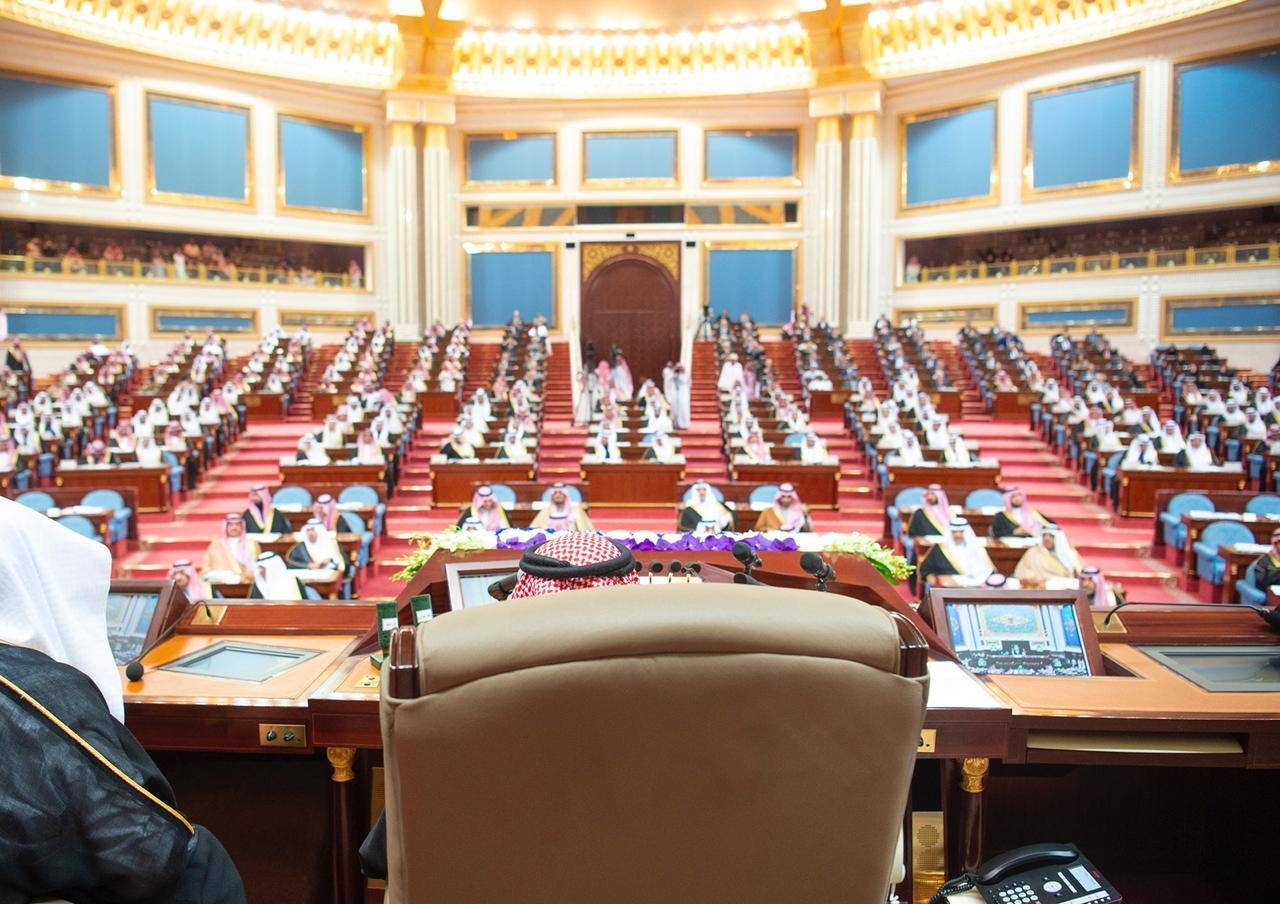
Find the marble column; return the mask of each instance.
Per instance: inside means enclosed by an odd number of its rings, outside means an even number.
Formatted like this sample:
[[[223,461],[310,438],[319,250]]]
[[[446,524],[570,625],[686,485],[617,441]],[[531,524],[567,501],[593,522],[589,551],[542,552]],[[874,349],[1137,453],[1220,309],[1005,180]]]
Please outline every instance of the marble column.
[[[414,123],[391,122],[389,173],[392,217],[390,239],[387,245],[391,258],[387,270],[392,278],[389,291],[397,334],[407,337],[421,336],[422,316],[419,300],[420,229],[418,209],[417,154]]]
[[[812,251],[816,256],[816,292],[808,301],[816,319],[824,319],[833,324],[841,324],[840,309],[842,250],[841,233],[843,176],[841,118],[837,116],[824,116],[817,121],[815,153],[815,196],[816,218]]]
[[[426,323],[440,320],[449,326],[465,317],[460,294],[452,290],[457,255],[453,231],[453,206],[451,202],[448,141],[446,125],[429,123],[424,128],[423,171],[423,275]]]
[[[879,204],[877,171],[878,163],[878,114],[871,112],[853,114],[849,147],[848,254],[847,303],[842,324],[846,335],[867,335],[876,316],[874,266],[877,244],[877,233]]]

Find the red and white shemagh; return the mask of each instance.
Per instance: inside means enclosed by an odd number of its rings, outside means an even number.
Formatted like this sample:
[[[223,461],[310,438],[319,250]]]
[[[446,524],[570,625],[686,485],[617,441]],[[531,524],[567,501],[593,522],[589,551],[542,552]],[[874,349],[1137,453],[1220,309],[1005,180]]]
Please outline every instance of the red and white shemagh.
[[[617,559],[622,551],[613,543],[597,533],[579,532],[564,532],[534,549],[537,555],[566,562],[571,566],[584,566]],[[536,576],[521,570],[509,599],[528,598],[572,590],[634,584],[638,583],[640,577],[633,569],[624,574],[560,579]]]

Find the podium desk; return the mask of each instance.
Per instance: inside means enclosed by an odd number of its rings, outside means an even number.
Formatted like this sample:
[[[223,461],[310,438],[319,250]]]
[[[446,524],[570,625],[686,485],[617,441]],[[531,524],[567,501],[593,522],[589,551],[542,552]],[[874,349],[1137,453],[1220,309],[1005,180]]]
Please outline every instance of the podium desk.
[[[123,466],[118,465],[69,467],[67,462],[61,462],[55,474],[56,487],[77,491],[82,495],[90,490],[104,488],[117,489],[124,487],[134,489],[137,497],[136,511],[146,513],[169,512],[171,507],[169,487],[169,467],[165,465],[151,467]]]
[[[332,462],[326,465],[311,465],[288,462],[280,464],[279,475],[281,484],[334,484],[342,486],[357,484],[380,484],[385,482],[386,464],[361,465]]]
[[[940,484],[951,499],[963,504],[964,497],[974,489],[998,488],[1001,480],[999,461],[985,460],[968,467],[958,467],[943,465],[920,465],[908,466],[887,462],[888,474],[888,486],[885,491],[886,495],[895,494],[900,489],[913,486],[924,487],[934,483]]]
[[[415,401],[421,405],[422,416],[455,418],[460,410],[458,392],[450,392],[435,390],[417,393]]]
[[[1156,494],[1158,490],[1195,491],[1210,493],[1217,491],[1244,491],[1247,485],[1247,473],[1235,462],[1236,468],[1207,471],[1191,471],[1187,469],[1158,466],[1145,468],[1123,468],[1119,471],[1120,483],[1118,514],[1128,517],[1152,517],[1156,512]]]
[[[469,504],[474,492],[473,488],[476,483],[503,483],[532,480],[534,476],[534,463],[532,459],[522,462],[492,459],[450,460],[432,460],[431,465],[431,476],[433,488],[433,500],[435,505],[446,505]]]
[[[285,404],[286,394],[258,391],[242,393],[240,400],[249,415],[259,419],[283,419],[285,415]],[[317,395],[317,400],[323,396]]]
[[[993,393],[991,416],[993,420],[1026,420],[1029,416],[1031,404],[1039,401],[1041,397],[1040,393],[1029,390],[997,391]]]
[[[843,407],[850,395],[849,390],[818,390],[809,393],[809,418],[838,418],[843,416]]]
[[[684,475],[685,465],[683,460],[676,463],[629,461],[609,463],[584,458],[581,465],[583,476],[589,486],[592,505],[629,507],[672,504],[678,499],[677,488]]]
[[[734,481],[756,484],[770,484],[793,483],[802,502],[811,509],[837,509],[838,494],[839,464],[820,464],[804,465],[792,462],[755,463],[733,462],[731,466]]]

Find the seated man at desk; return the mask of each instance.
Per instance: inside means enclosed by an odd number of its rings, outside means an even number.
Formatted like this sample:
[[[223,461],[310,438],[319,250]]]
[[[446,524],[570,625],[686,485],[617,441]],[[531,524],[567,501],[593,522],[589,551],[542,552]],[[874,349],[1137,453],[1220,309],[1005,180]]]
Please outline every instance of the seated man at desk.
[[[921,466],[925,461],[923,451],[915,434],[911,432],[903,432],[901,446],[889,456],[895,464],[903,466]]]
[[[778,491],[772,504],[760,512],[754,528],[757,531],[773,531],[796,532],[812,530],[807,509],[800,500],[793,485],[788,482],[778,485]]]
[[[923,493],[923,504],[913,512],[907,526],[907,534],[912,537],[931,536],[942,536],[946,534],[952,518],[948,496],[940,484],[930,484]]]
[[[206,574],[210,572],[228,572],[241,577],[249,577],[252,573],[254,565],[261,551],[257,543],[245,536],[245,519],[239,514],[228,514],[224,521],[223,536],[211,541],[204,554],[201,567],[201,573]]]
[[[664,432],[654,433],[650,444],[642,456],[642,460],[664,463],[674,463],[679,459],[680,451],[668,435]]]
[[[1159,456],[1150,436],[1140,435],[1129,446],[1121,462],[1121,468],[1153,467],[1159,464]],[[1118,488],[1118,481],[1113,481],[1113,488]]]
[[[338,542],[335,534],[325,529],[319,520],[311,519],[303,527],[301,539],[287,552],[286,563],[290,568],[300,569],[345,571],[348,565],[347,556]]]
[[[718,533],[733,529],[735,524],[734,513],[716,498],[709,484],[700,481],[692,486],[685,506],[681,511],[679,517],[679,527],[681,531],[690,532],[697,530],[704,523],[713,532]]]
[[[1040,535],[1040,542],[1026,551],[1020,559],[1015,569],[1014,576],[1024,588],[1045,588],[1051,579],[1077,579],[1084,568],[1079,555],[1069,543],[1064,533],[1054,529],[1044,529]]]
[[[967,519],[959,518],[952,521],[942,542],[934,544],[919,566],[919,576],[930,584],[939,584],[960,587],[973,587],[982,585],[996,573],[994,565],[984,547],[980,545]]]
[[[442,446],[439,455],[448,460],[473,460],[477,458],[475,447],[468,442],[464,436],[463,428],[459,425],[454,427]]]
[[[168,572],[167,579],[174,581],[177,587],[183,591],[188,600],[194,601],[211,599],[211,594],[208,588],[191,561],[186,559],[175,561]]]
[[[457,523],[461,527],[474,530],[494,531],[509,527],[510,523],[505,511],[497,499],[492,488],[488,485],[483,485],[476,488],[469,506],[462,511]]]
[[[826,444],[816,433],[810,432],[805,434],[804,440],[800,448],[800,460],[802,464],[822,464],[827,462],[829,456]]]
[[[281,534],[290,532],[290,524],[285,515],[273,508],[271,495],[266,485],[257,485],[250,490],[248,500],[249,504],[242,514],[243,521],[249,533],[261,534],[266,533]]]
[[[509,425],[505,432],[504,436],[493,457],[498,460],[521,460],[529,458],[529,453],[524,439],[518,429]]]
[[[773,459],[770,444],[764,439],[763,435],[759,429],[752,429],[741,447],[739,455],[744,461],[755,464],[771,463]]]
[[[319,444],[314,436],[310,434],[304,434],[299,440],[295,460],[298,464],[321,465],[327,465],[331,463],[330,458],[325,449]]]
[[[248,599],[281,600],[301,600],[306,597],[300,580],[290,572],[285,562],[276,552],[266,552],[257,557],[253,570],[253,584],[248,595]]]
[[[618,442],[617,434],[613,430],[602,427],[590,448],[592,453],[602,462],[621,462],[623,458]]]
[[[82,464],[90,466],[100,466],[112,464],[112,455],[105,442],[100,439],[95,439],[88,444],[81,460]]]
[[[1159,452],[1174,454],[1182,452],[1186,445],[1180,429],[1175,421],[1170,420],[1165,422],[1158,436],[1159,446]]]
[[[1040,535],[1045,529],[1055,527],[1055,523],[1046,518],[1027,504],[1024,492],[1015,486],[1004,491],[1004,508],[994,516],[991,527],[992,536],[996,538],[1015,537],[1034,537]]]
[[[357,438],[356,448],[352,460],[363,465],[372,465],[385,464],[386,460],[384,452],[370,429],[363,429]]]
[[[1115,585],[1111,585],[1105,578],[1100,569],[1094,566],[1082,568],[1080,575],[1080,591],[1084,594],[1089,605],[1093,608],[1112,608],[1125,602],[1124,592]]]
[[[1257,559],[1254,567],[1255,581],[1255,586],[1264,592],[1270,587],[1280,585],[1280,528],[1271,533],[1271,548]]]
[[[973,458],[958,430],[952,430],[948,443],[942,454],[942,463],[952,467],[969,467],[974,463]]]
[[[1188,437],[1186,447],[1175,456],[1173,463],[1175,467],[1196,471],[1220,466],[1221,462],[1206,442],[1203,433],[1193,433]]]
[[[566,485],[562,483],[552,484],[549,502],[533,517],[530,527],[556,530],[594,531],[594,527],[584,508],[569,495]]]

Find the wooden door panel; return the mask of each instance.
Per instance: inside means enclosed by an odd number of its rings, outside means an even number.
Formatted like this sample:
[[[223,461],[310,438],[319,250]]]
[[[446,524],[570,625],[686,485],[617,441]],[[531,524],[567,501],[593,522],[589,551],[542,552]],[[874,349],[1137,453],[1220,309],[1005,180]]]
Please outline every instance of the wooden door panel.
[[[581,295],[581,342],[592,342],[598,356],[604,356],[614,344],[619,345],[627,357],[637,385],[647,377],[661,382],[661,371],[666,362],[677,360],[680,352],[680,309],[679,288],[669,271],[651,258],[640,254],[624,252],[610,258],[597,266],[583,284]]]

